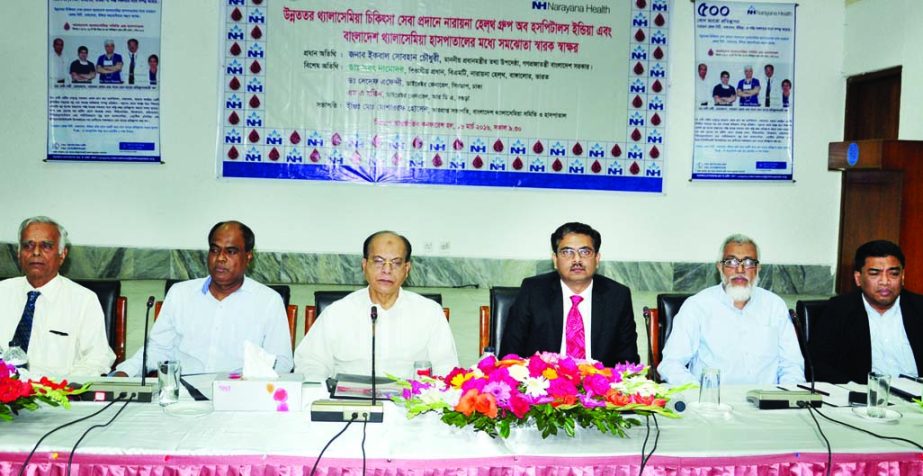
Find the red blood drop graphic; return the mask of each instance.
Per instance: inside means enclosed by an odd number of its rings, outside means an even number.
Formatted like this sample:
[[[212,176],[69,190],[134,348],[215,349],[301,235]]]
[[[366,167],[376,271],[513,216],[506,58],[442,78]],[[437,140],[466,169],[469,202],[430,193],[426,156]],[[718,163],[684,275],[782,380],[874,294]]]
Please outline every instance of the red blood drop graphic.
[[[479,155],[474,158],[474,159],[472,163],[472,166],[478,169],[482,168],[484,164],[484,163],[482,159]]]
[[[280,157],[280,154],[276,147],[272,148],[269,154],[268,155],[269,159],[273,161],[277,161]]]
[[[660,125],[661,121],[661,119],[658,113],[656,113],[651,117],[650,121],[652,125],[656,126]]]
[[[342,140],[341,136],[337,133],[333,133],[335,134],[331,137],[331,141],[332,145],[337,146],[341,144]]]
[[[633,162],[629,169],[629,172],[633,175],[637,175],[640,171],[640,167],[637,162]]]
[[[71,27],[70,27],[69,23],[66,22],[64,25],[64,29],[65,31],[69,31]]]
[[[228,122],[233,125],[235,125],[239,123],[240,119],[235,110],[228,118]]]
[[[443,165],[443,161],[440,155],[437,154],[433,157],[432,162],[433,166],[437,167],[441,167]]]
[[[395,153],[392,157],[392,159],[391,160],[393,165],[396,166],[400,164],[401,157],[400,156],[398,153]]]
[[[636,75],[640,75],[644,73],[644,69],[643,65],[639,62],[634,66],[633,70]]]
[[[642,9],[646,8],[646,1],[644,0],[636,0],[636,4],[637,8]]]
[[[248,135],[248,139],[251,143],[255,143],[260,141],[260,136],[258,132],[254,129],[255,130],[251,130],[250,134]]]
[[[655,80],[655,81],[652,86],[652,90],[657,93],[661,92],[663,88],[662,84],[659,80]]]
[[[636,142],[640,140],[642,136],[641,132],[636,128],[637,129],[634,129],[630,136],[632,140]]]
[[[561,161],[559,159],[555,159],[555,160],[552,164],[552,168],[555,172],[559,172],[563,169],[563,165]]]
[[[615,144],[612,148],[610,152],[613,157],[619,157],[622,153],[622,151],[618,144]]]
[[[639,42],[643,42],[644,41],[646,37],[642,29],[638,29],[635,35],[634,36],[635,40]]]
[[[260,5],[262,2],[262,0],[253,0],[253,4],[258,5]]]
[[[540,141],[536,141],[532,149],[535,154],[539,155],[543,153],[544,149],[543,145]]]
[[[583,151],[583,149],[580,143],[577,143],[573,146],[572,151],[573,155],[578,156],[582,155]]]
[[[643,100],[639,97],[641,96],[636,95],[634,99],[632,101],[632,106],[636,108],[641,108],[639,107],[643,106]]]
[[[239,56],[242,51],[241,47],[240,46],[236,41],[231,47],[230,49],[230,53],[234,56]]]
[[[654,51],[653,54],[654,58],[659,60],[663,58],[664,54],[662,48],[658,46]]]
[[[262,71],[261,66],[258,61],[254,61],[250,66],[250,70],[252,74],[258,74]]]
[[[713,49],[709,49],[707,53],[709,57],[714,55],[714,53]]]
[[[523,166],[523,164],[522,160],[518,157],[513,161],[512,167],[516,170],[521,170]]]
[[[655,25],[659,26],[657,27],[662,27],[665,23],[665,19],[663,15],[659,13],[658,14],[654,20]]]
[[[649,155],[651,158],[655,159],[659,158],[660,154],[660,153],[659,149],[655,146],[650,150]]]
[[[249,105],[250,107],[255,109],[260,107],[261,103],[258,97],[259,96],[253,95],[249,101]]]
[[[359,151],[354,151],[352,158],[352,160],[355,164],[359,164],[361,161],[362,157]]]
[[[456,150],[460,150],[464,148],[464,144],[461,140],[457,138],[453,143],[453,149]]]
[[[419,137],[415,137],[412,142],[412,144],[413,148],[418,149],[422,148],[423,144],[423,141]]]
[[[319,161],[321,157],[319,152],[317,149],[313,149],[313,150],[309,156],[310,160],[315,163]]]
[[[598,160],[595,160],[591,166],[591,170],[595,173],[600,173],[602,169],[602,167]]]
[[[240,88],[241,84],[237,77],[233,77],[231,81],[229,83],[229,88],[236,91]]]
[[[239,153],[236,147],[232,146],[229,150],[227,154],[228,158],[232,160],[237,160],[235,159],[239,158]]]
[[[291,144],[296,145],[300,142],[301,138],[297,131],[293,131],[289,138]]]
[[[504,150],[504,146],[503,142],[499,139],[497,139],[493,145],[493,150],[498,153],[502,152]]]
[[[260,26],[255,26],[251,31],[251,37],[255,40],[259,40],[262,36],[263,35],[262,30],[258,27]]]
[[[243,16],[239,8],[235,8],[232,12],[231,15],[231,19],[236,22],[240,21],[241,20]]]

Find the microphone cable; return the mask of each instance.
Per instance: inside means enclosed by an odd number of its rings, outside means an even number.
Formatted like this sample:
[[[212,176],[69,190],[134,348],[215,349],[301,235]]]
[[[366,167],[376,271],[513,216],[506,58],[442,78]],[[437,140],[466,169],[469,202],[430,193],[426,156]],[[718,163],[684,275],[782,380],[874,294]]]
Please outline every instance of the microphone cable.
[[[365,476],[366,472],[366,449],[365,451],[366,432],[367,424],[369,419],[369,415],[363,420],[362,433],[361,447],[362,459],[362,475]]]
[[[818,431],[825,443],[827,452],[827,463],[825,472],[826,476],[830,476],[832,468],[832,449],[829,440],[822,429],[820,424],[814,414],[816,410],[810,403],[807,404],[801,403],[800,404],[809,410],[809,414],[814,422]]]
[[[71,421],[54,428],[43,435],[35,444],[23,462],[17,476],[23,476],[28,465],[41,443],[50,435],[64,428],[86,420],[98,415],[123,398],[120,396],[107,404],[102,408],[91,414]]]
[[[911,440],[905,438],[882,435],[849,424],[832,418],[822,413],[818,409],[811,408],[811,410],[815,412],[826,420],[842,425],[855,430],[884,440],[899,441],[909,444],[923,451],[923,446]]]
[[[104,424],[99,424],[93,425],[88,428],[83,433],[72,448],[68,458],[65,475],[70,476],[72,462],[77,448],[83,440],[93,429],[106,427],[110,425],[134,399],[134,394],[129,396],[129,397],[110,420]]]
[[[322,449],[320,453],[317,457],[315,461],[311,471],[310,476],[314,476],[316,472],[317,467],[323,455],[332,443],[344,433],[349,427],[352,423],[356,421],[358,417],[358,413],[354,412],[351,418],[341,430],[328,441]]]
[[[641,457],[642,455],[641,463],[639,470],[639,476],[642,476],[644,470],[649,460],[656,450],[659,440],[659,424],[655,414],[648,415],[645,415],[645,419],[647,430],[644,441],[642,444]],[[650,435],[650,419],[653,419],[656,431],[653,445],[649,453],[646,452],[647,443]]]

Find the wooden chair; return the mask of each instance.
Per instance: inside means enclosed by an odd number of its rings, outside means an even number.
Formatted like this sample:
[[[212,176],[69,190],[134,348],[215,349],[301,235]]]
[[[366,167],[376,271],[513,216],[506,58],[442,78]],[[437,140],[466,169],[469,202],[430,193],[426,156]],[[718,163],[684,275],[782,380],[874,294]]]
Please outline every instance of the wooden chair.
[[[657,299],[657,309],[645,308],[645,321],[649,334],[649,361],[651,365],[650,377],[659,380],[659,376],[656,372],[656,368],[662,360],[664,347],[669,336],[672,331],[673,321],[685,301],[692,294],[684,293],[671,293],[667,294],[658,294]]]
[[[486,347],[492,347],[495,353],[500,353],[499,345],[501,341],[503,326],[510,310],[519,292],[519,287],[490,287],[490,306],[481,306],[479,314],[480,321],[479,326],[479,351],[478,355],[482,355]]]
[[[74,280],[78,284],[95,292],[103,310],[105,328],[109,344],[116,356],[113,367],[125,360],[126,346],[127,311],[127,298],[120,295],[121,283],[117,280]]]
[[[305,315],[304,334],[307,334],[310,329],[316,321],[317,318],[327,306],[353,292],[353,290],[347,290],[343,291],[315,291],[315,304],[305,306]],[[422,293],[421,295],[435,301],[441,305],[442,303],[442,295],[438,293]],[[450,319],[450,308],[443,307],[444,316],[448,322]]]

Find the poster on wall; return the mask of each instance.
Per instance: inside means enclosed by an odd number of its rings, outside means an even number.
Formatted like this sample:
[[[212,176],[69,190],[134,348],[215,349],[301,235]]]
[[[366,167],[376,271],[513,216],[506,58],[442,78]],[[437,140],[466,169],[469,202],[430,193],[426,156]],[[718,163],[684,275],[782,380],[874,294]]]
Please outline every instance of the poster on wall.
[[[48,0],[48,110],[47,161],[160,162],[160,62],[161,0]]]
[[[793,122],[795,102],[795,4],[718,2],[697,0],[695,4],[695,100],[694,148],[692,174],[692,180],[793,180]]]
[[[224,0],[217,169],[219,176],[330,181],[661,192],[663,175],[671,0],[649,0],[580,2],[471,0],[464,2],[427,2],[420,0]]]

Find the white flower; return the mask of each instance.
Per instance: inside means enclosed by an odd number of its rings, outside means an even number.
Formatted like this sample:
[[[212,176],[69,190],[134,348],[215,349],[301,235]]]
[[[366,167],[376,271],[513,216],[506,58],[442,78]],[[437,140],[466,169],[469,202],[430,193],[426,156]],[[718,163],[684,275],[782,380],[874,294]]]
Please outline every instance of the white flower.
[[[524,381],[529,375],[529,370],[525,365],[517,364],[518,365],[513,365],[508,368],[509,375],[515,380],[520,383]]]
[[[429,405],[441,402],[444,402],[452,406],[456,406],[461,395],[461,391],[456,389],[450,389],[445,391],[441,391],[436,388],[430,388],[421,392],[418,397],[422,403]]]
[[[543,377],[526,377],[523,382],[525,386],[525,393],[530,396],[535,397],[544,396],[547,392],[547,390],[550,386],[550,381]]]

